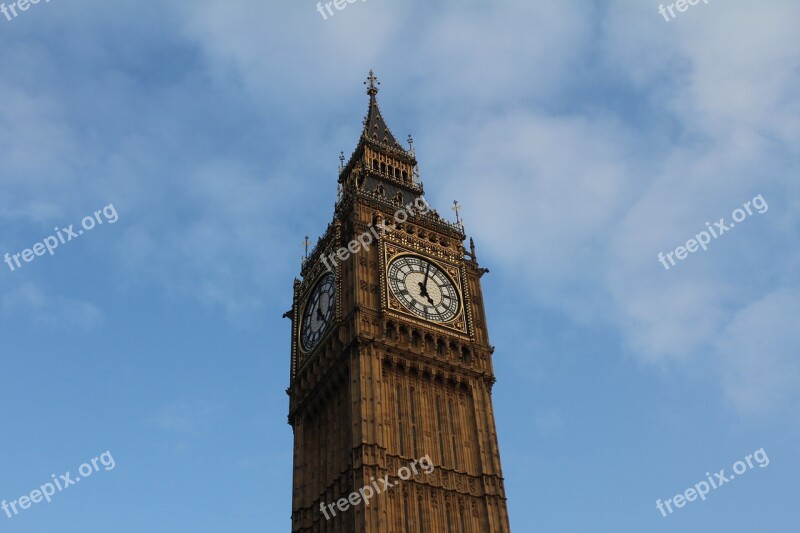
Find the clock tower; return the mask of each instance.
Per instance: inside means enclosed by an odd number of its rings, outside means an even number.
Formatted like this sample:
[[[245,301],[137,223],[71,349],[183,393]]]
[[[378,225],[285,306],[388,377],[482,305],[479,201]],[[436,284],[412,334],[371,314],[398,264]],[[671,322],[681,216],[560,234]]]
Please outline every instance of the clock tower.
[[[480,281],[488,270],[479,267],[471,238],[469,252],[464,247],[464,225],[445,220],[424,201],[414,150],[400,145],[384,121],[377,103],[378,83],[371,71],[367,83],[369,106],[360,140],[346,164],[343,157],[339,175],[340,193],[331,222],[301,266],[301,279],[295,279],[293,308],[287,314],[292,320],[289,420],[294,432],[292,532],[381,533],[506,533],[510,531],[491,395],[495,380]]]

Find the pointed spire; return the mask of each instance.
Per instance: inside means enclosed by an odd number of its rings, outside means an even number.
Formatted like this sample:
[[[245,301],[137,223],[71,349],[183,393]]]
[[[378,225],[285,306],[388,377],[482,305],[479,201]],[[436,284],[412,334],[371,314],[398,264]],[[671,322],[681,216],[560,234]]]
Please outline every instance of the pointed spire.
[[[469,241],[470,247],[470,255],[471,261],[476,264],[477,264],[477,260],[474,241],[472,237],[471,236]]]
[[[364,120],[364,130],[361,136],[367,139],[398,150],[404,151],[402,147],[391,132],[382,116],[378,105],[376,96],[379,90],[378,87],[380,83],[372,70],[370,70],[368,78],[364,83],[367,87],[367,93],[370,97],[368,113]]]

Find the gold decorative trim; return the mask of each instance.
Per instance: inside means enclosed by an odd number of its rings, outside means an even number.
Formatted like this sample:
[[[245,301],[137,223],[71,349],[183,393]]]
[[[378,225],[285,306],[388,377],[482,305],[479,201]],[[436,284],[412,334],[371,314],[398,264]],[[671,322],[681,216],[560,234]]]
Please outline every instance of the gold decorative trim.
[[[381,289],[381,306],[386,315],[405,320],[420,326],[430,328],[439,328],[451,334],[455,332],[460,336],[469,339],[471,330],[471,313],[468,307],[469,299],[465,270],[463,266],[452,262],[441,253],[431,253],[428,247],[422,248],[411,243],[409,247],[402,246],[384,239],[381,243],[380,263]],[[408,310],[391,292],[388,281],[388,268],[392,261],[404,255],[420,256],[436,265],[453,281],[459,296],[459,311],[453,319],[447,322],[436,322],[422,319]]]
[[[336,251],[337,245],[341,240],[341,224],[337,222],[333,228],[333,235],[328,244],[317,259],[317,263],[309,271],[303,280],[295,288],[295,304],[293,326],[293,336],[292,349],[294,361],[293,365],[293,376],[297,374],[313,357],[318,349],[326,343],[331,334],[342,321],[342,287],[341,262],[336,262],[333,270],[335,293],[335,308],[328,326],[327,330],[316,345],[309,352],[303,349],[300,337],[301,333],[302,318],[308,298],[314,289],[324,276],[332,273],[322,263],[321,258]]]

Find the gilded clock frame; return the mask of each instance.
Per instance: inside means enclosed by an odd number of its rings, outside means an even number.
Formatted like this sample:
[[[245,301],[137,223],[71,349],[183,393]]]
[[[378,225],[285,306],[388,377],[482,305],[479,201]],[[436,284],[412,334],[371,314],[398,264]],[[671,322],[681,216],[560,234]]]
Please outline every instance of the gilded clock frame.
[[[293,333],[292,352],[292,363],[291,374],[293,379],[314,357],[317,351],[325,344],[342,321],[342,289],[341,264],[337,262],[332,271],[325,267],[321,261],[317,261],[307,274],[302,281],[296,280],[295,284],[293,317],[292,324]],[[302,333],[302,326],[301,322],[309,297],[314,289],[324,276],[332,273],[334,277],[335,297],[335,304],[331,319],[325,332],[315,346],[309,352],[303,349],[301,337]],[[341,229],[338,225],[333,228],[333,236],[320,254],[329,254],[336,249],[334,243],[339,241]]]
[[[326,270],[315,277],[304,296],[298,317],[299,318],[298,337],[297,339],[299,351],[305,356],[313,352],[324,341],[328,334],[328,330],[332,327],[337,317],[336,309],[339,298],[339,286],[335,272],[328,271]],[[303,324],[309,300],[314,292],[320,285],[325,278],[330,276],[332,279],[334,301],[329,320],[318,341],[309,349],[305,349],[302,337],[303,333]]]
[[[380,262],[381,284],[381,303],[383,311],[386,315],[394,317],[428,328],[440,329],[467,339],[471,338],[471,322],[468,308],[470,301],[467,291],[466,278],[466,273],[463,265],[449,260],[442,256],[434,255],[428,252],[415,249],[384,240],[381,244]],[[445,322],[437,322],[423,319],[408,310],[392,292],[389,286],[389,266],[394,260],[406,255],[421,257],[437,266],[453,283],[459,298],[459,311],[452,320]]]

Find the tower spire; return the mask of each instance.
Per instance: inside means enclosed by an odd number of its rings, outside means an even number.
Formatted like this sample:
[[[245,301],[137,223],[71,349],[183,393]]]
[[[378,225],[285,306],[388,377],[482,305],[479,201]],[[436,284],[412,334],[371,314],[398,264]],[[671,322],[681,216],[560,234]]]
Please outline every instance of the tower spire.
[[[391,132],[381,114],[376,97],[380,83],[372,70],[370,70],[367,79],[364,83],[367,87],[367,93],[369,96],[369,106],[368,113],[364,120],[364,129],[362,135],[366,139],[380,144],[395,150],[404,151],[402,147]]]

